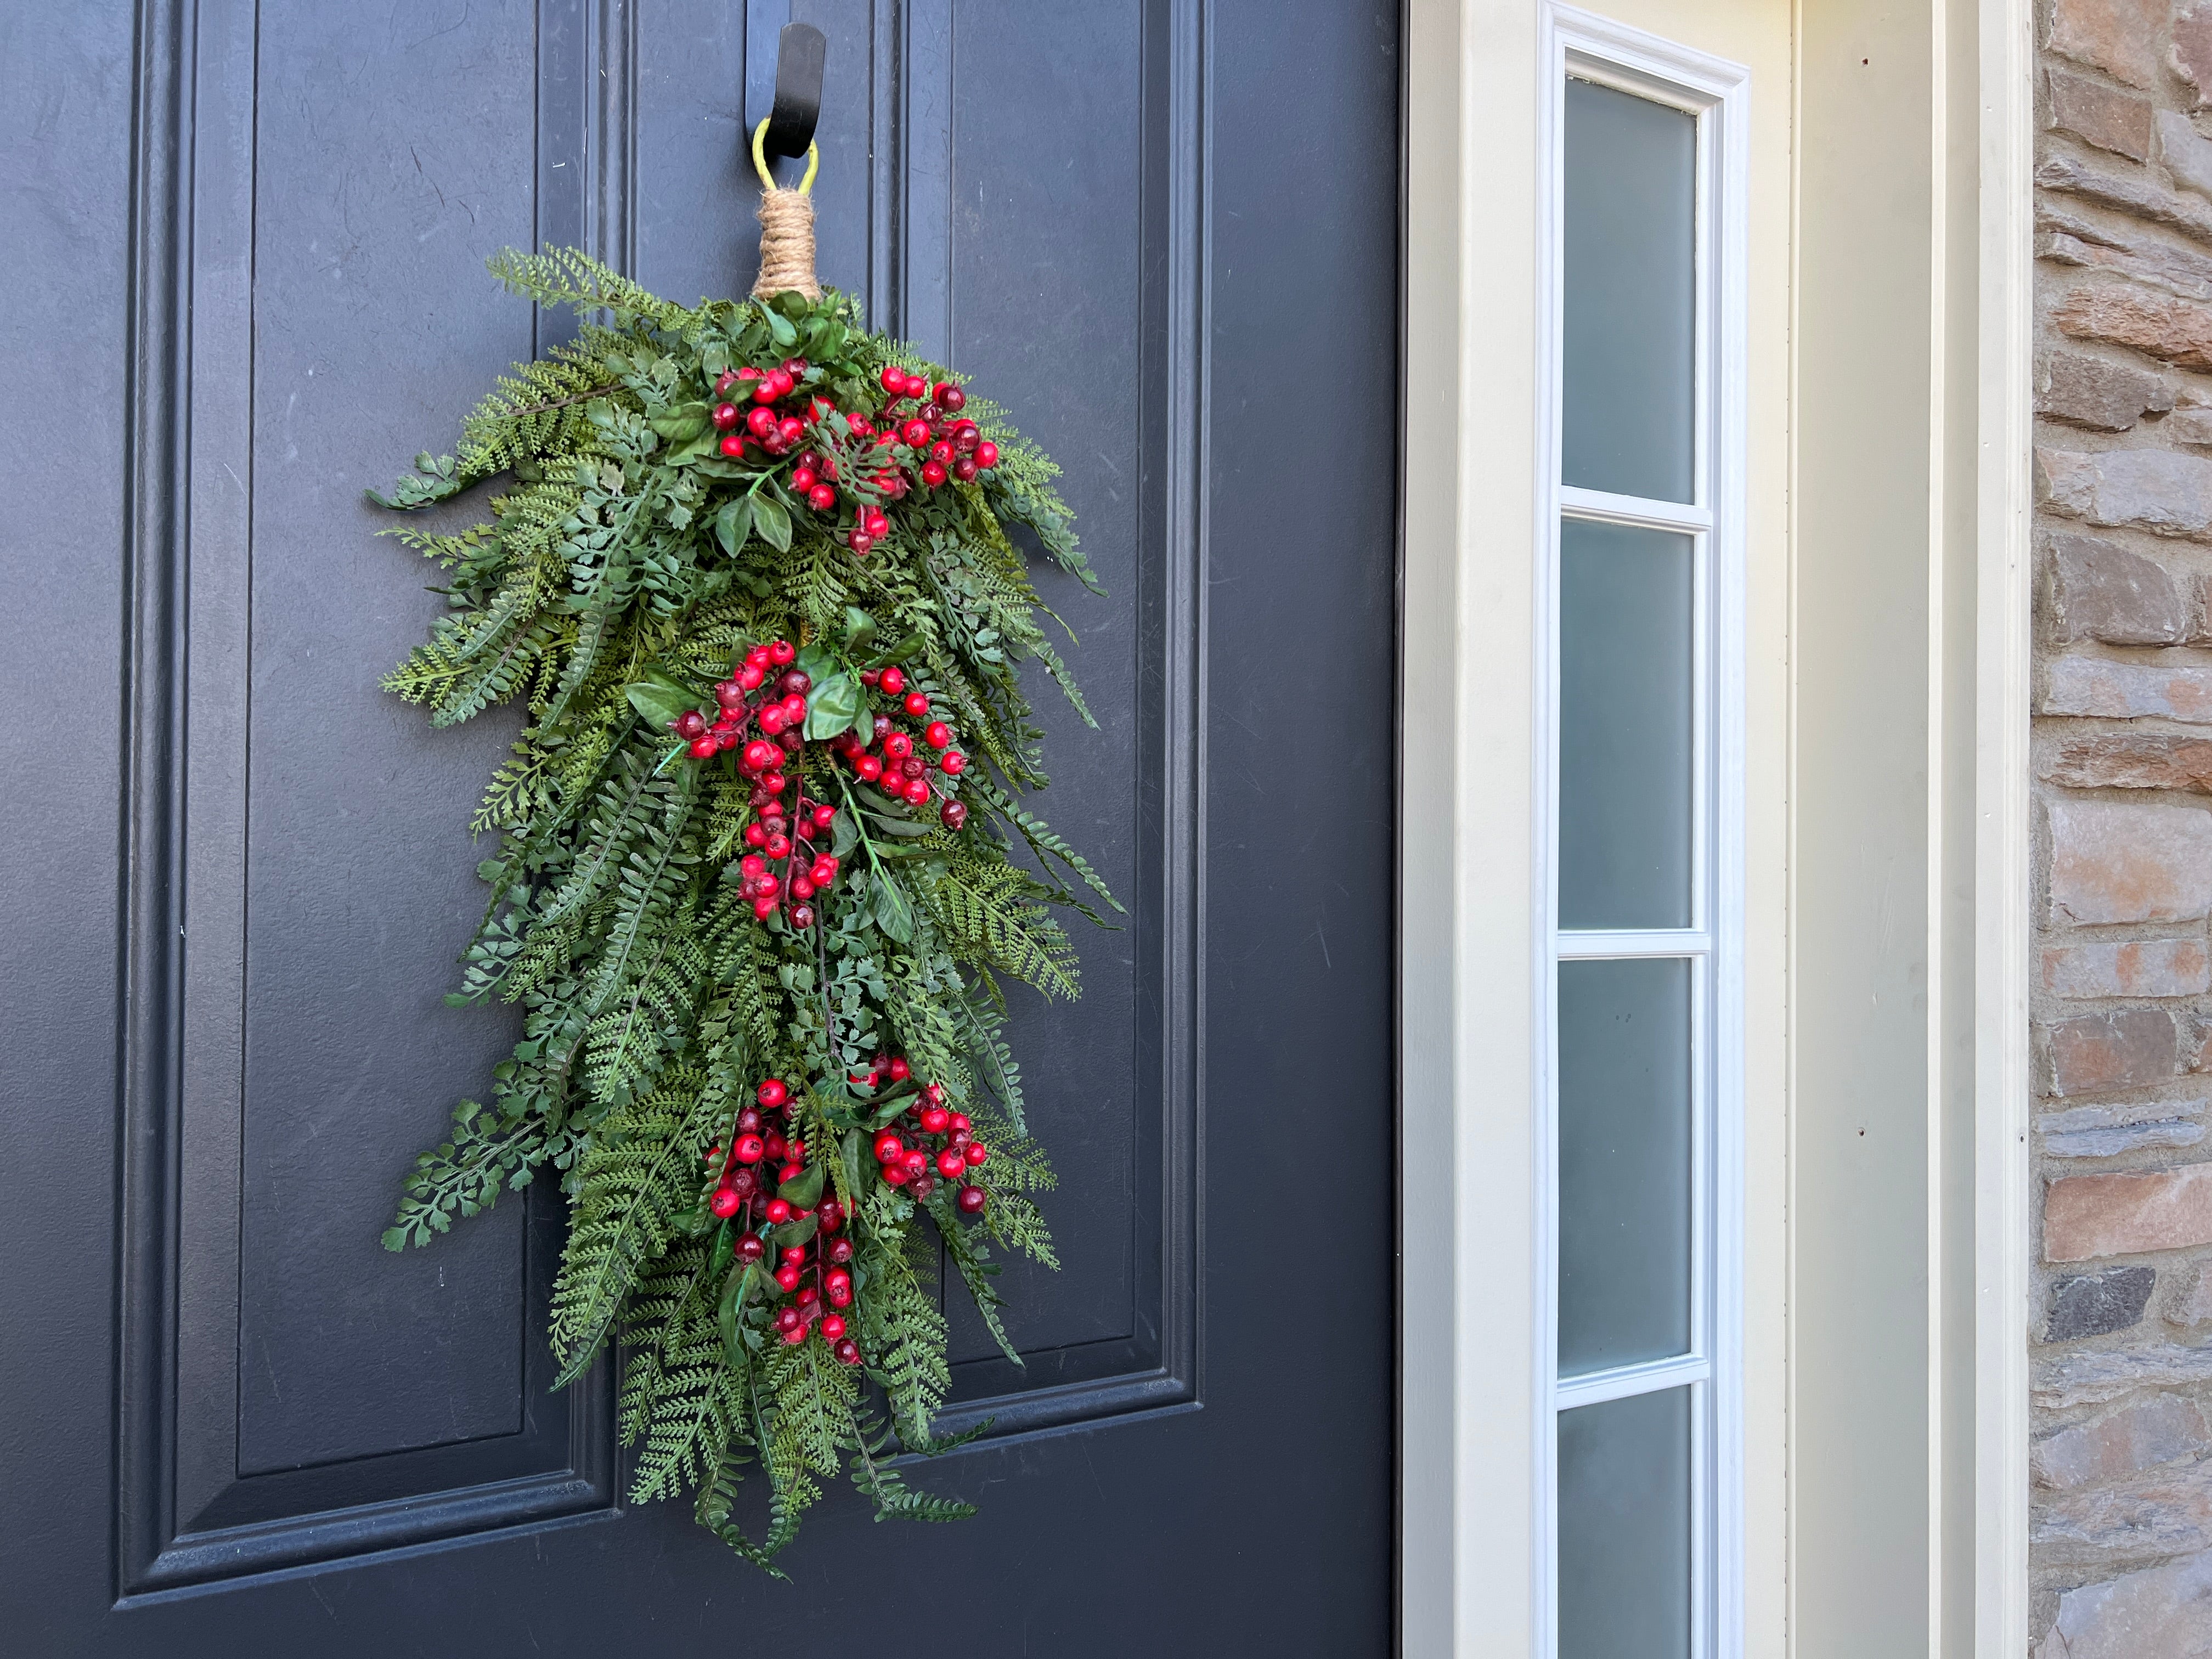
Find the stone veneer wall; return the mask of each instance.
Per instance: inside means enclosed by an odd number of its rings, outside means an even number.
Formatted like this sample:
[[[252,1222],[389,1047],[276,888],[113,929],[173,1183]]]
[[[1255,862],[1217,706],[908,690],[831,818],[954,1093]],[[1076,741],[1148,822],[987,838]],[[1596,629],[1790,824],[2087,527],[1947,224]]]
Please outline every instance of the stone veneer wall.
[[[2212,0],[2043,0],[2037,181],[2038,363],[2037,956],[2033,980],[2039,1306],[2033,1329],[2033,1623],[2042,1659],[2175,1659],[2212,1653],[2212,967],[2206,923],[2212,908]]]

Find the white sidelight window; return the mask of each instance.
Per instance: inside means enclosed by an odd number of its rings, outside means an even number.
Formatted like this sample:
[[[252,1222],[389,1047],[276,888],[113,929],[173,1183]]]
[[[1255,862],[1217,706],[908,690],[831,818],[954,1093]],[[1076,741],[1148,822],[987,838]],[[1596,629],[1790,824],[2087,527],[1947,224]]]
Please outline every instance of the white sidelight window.
[[[1538,1650],[1561,1659],[1729,1659],[1741,1650],[1740,1270],[1746,75],[1734,67],[1565,7],[1547,11],[1548,337],[1538,378],[1546,426],[1539,630],[1538,860],[1547,878],[1538,961],[1539,1273],[1540,1615],[1552,1622]]]

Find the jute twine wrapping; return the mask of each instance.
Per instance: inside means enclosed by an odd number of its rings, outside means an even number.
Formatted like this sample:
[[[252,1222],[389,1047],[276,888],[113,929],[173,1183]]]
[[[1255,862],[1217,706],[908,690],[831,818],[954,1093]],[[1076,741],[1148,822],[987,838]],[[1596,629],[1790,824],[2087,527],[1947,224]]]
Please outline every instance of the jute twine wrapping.
[[[810,197],[799,189],[764,189],[757,212],[762,227],[760,271],[751,294],[763,299],[785,291],[796,290],[813,302],[822,296],[815,270],[814,211]]]

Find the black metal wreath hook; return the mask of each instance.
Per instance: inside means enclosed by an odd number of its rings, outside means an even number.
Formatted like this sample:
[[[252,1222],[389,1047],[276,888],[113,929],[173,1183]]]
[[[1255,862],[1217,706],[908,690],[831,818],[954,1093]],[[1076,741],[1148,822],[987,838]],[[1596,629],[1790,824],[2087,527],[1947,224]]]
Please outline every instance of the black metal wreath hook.
[[[780,30],[772,111],[766,120],[764,140],[757,141],[769,155],[796,158],[808,155],[817,126],[822,102],[827,40],[820,29],[805,22],[791,22]]]

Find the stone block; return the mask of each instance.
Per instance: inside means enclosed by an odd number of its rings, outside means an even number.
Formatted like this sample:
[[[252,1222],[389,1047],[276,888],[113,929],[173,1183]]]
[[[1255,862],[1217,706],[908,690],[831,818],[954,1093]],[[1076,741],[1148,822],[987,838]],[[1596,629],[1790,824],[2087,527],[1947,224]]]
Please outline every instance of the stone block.
[[[2183,1329],[2197,1329],[2212,1323],[2212,1273],[2205,1272],[2205,1264],[2198,1263],[2173,1275],[2160,1310],[2160,1318],[2168,1325]]]
[[[2195,995],[2212,989],[2212,954],[2200,938],[2103,943],[2044,949],[2040,960],[2043,988],[2062,997],[2078,999],[2113,997],[2157,998]]]
[[[2090,640],[2118,645],[2180,643],[2190,636],[2193,618],[2190,596],[2183,583],[2159,562],[2103,539],[2060,531],[2048,535],[2048,626],[2061,642]]]
[[[2039,712],[2048,714],[2088,716],[2118,719],[2154,716],[2191,724],[2212,725],[2212,662],[2171,653],[2155,663],[2125,663],[2069,654],[2051,662]]]
[[[2172,1170],[2067,1176],[2048,1183],[2045,1205],[2045,1255],[2047,1261],[2063,1262],[2198,1247],[2212,1242],[2212,1164],[2193,1164]]]
[[[2168,225],[2201,240],[2212,241],[2212,204],[2192,196],[2182,196],[2138,170],[2116,174],[2073,155],[2048,155],[2038,161],[2033,176],[2037,187],[2114,208],[2142,220]]]
[[[2188,5],[2177,9],[2172,22],[2168,62],[2177,76],[2197,90],[2194,102],[2200,108],[2212,106],[2212,5]]]
[[[2155,118],[2161,158],[2175,182],[2202,195],[2212,196],[2212,142],[2200,134],[2186,115],[2170,110],[2160,110]]]
[[[2147,1473],[2118,1486],[2083,1487],[2051,1496],[2033,1505],[2030,1537],[2040,1564],[2119,1564],[2133,1558],[2200,1551],[2212,1546],[2212,1464],[2181,1464]]]
[[[2212,527],[2212,459],[2165,450],[2133,449],[2093,453],[2039,448],[2035,454],[2039,495],[2053,509],[2100,526],[2136,526],[2165,536],[2194,537]],[[2212,348],[2212,318],[2208,318],[2207,345]]]
[[[2053,325],[2071,338],[2125,347],[2187,369],[2212,369],[2212,307],[2199,301],[2108,283],[2086,283],[2068,292],[2051,311]]]
[[[2127,430],[2146,412],[2163,412],[2173,407],[2173,395],[2160,376],[2149,371],[2079,353],[2058,351],[2045,356],[2038,375],[2036,412],[2093,428],[2113,431]]]
[[[2079,1159],[2106,1158],[2148,1149],[2179,1149],[2197,1145],[2205,1138],[2204,1125],[2185,1119],[2162,1119],[2069,1131],[2044,1130],[2042,1145],[2045,1154],[2056,1158]]]
[[[2112,272],[2197,301],[2212,300],[2212,255],[2163,236],[2139,234],[2114,222],[2093,222],[2071,214],[2058,199],[2046,196],[2038,204],[2035,256],[2046,262]]]
[[[2205,1553],[2063,1592],[2053,1622],[2034,1651],[2033,1659],[2203,1659],[2212,1649],[2212,1553]]]
[[[2172,1015],[2164,1009],[2124,1009],[2082,1016],[2039,1029],[2039,1035],[2045,1061],[2045,1093],[2059,1097],[2136,1088],[2170,1080],[2179,1073],[2180,1039]]]
[[[2038,1408],[2057,1410],[2106,1403],[2141,1389],[2189,1388],[2212,1380],[2212,1347],[2162,1344],[2149,1347],[2073,1351],[2035,1364],[2032,1399]]]
[[[2048,1342],[2072,1340],[2105,1334],[2133,1326],[2141,1320],[2156,1282],[2156,1270],[2146,1266],[2131,1266],[2101,1273],[2077,1276],[2056,1281],[2051,1288],[2042,1340]]]
[[[2051,899],[2054,920],[2087,925],[2196,921],[2212,912],[2212,812],[2188,805],[2054,799],[2046,807],[2051,840]]]
[[[2073,134],[2098,147],[2142,161],[2148,158],[2152,130],[2151,106],[2147,100],[2115,88],[2098,80],[2051,66],[2046,70],[2050,109],[2048,125],[2051,129]]]
[[[2160,1394],[2094,1422],[2072,1425],[2036,1441],[2030,1456],[2034,1483],[2047,1490],[2068,1490],[2114,1480],[2212,1449],[2212,1430],[2197,1403],[2175,1395]]]
[[[2130,85],[2144,88],[2156,84],[2167,17],[2166,0],[2055,0],[2047,43],[2051,49],[2078,63],[2097,68]]]
[[[2203,794],[2212,793],[2212,738],[2132,730],[2094,732],[2066,738],[2047,755],[2042,774],[2048,781],[2069,787],[2158,789]]]

